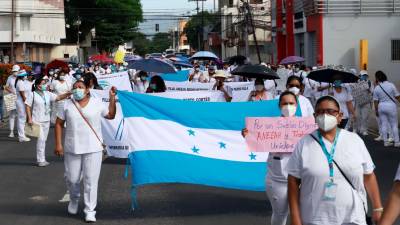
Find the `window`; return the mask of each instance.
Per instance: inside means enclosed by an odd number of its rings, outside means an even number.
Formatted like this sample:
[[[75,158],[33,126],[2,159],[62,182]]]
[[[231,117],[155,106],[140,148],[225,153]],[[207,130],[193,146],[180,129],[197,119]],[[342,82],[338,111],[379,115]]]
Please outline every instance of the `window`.
[[[233,7],[234,3],[234,1],[233,0],[229,0],[228,4],[228,8],[229,6],[230,8]]]
[[[391,40],[391,55],[392,61],[400,61],[400,39],[393,39],[395,40]]]
[[[32,18],[28,15],[21,15],[20,20],[20,27],[21,31],[29,31],[30,29],[30,18]]]
[[[10,16],[6,16],[0,15],[0,31],[11,31],[11,18]]]

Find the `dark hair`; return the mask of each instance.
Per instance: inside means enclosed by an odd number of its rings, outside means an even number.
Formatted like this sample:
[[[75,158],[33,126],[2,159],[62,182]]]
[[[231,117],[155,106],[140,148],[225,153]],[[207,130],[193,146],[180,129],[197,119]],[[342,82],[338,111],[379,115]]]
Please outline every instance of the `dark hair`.
[[[15,82],[15,86],[14,84],[15,88],[17,88],[17,84],[19,80],[23,80],[24,76],[17,76]]]
[[[84,74],[83,74],[82,78],[83,78],[84,81],[83,81],[86,87],[89,88],[90,88],[91,80],[93,83],[93,89],[102,90],[102,88],[98,83],[97,78],[93,73],[89,72]]]
[[[43,80],[43,76],[39,77],[39,78],[35,80],[34,84],[32,86],[32,90],[31,88],[32,92],[33,92],[38,89],[38,87]]]
[[[385,73],[382,71],[377,71],[375,74],[376,80],[379,80],[377,81],[382,82],[387,81],[387,77]]]
[[[339,103],[334,97],[327,95],[325,96],[320,97],[316,102],[315,106],[315,110],[322,102],[327,101],[333,102],[339,110],[341,110],[340,107]]]
[[[302,80],[302,78],[294,75],[292,75],[287,78],[286,86],[288,86],[293,80],[297,80],[300,84],[301,85],[303,85]]]
[[[140,71],[138,74],[138,76],[148,76],[147,72],[143,71]]]
[[[89,88],[90,83],[88,86],[87,82],[80,80],[76,80],[78,81],[74,81],[76,82],[72,85],[75,86],[75,84],[80,83],[81,83],[87,88]]]
[[[306,70],[306,66],[304,65],[300,65],[300,70]]]
[[[164,80],[160,76],[156,75],[157,76],[153,76],[150,81],[149,84],[156,84],[156,89],[152,91],[156,92],[154,93],[165,92],[167,88],[166,87]]]
[[[264,85],[264,79],[260,78],[256,78],[255,82],[253,83],[258,84],[259,83]]]
[[[280,95],[279,100],[279,105],[281,104],[283,97],[290,95],[294,97],[296,100],[297,103],[297,97],[293,92],[289,91],[285,91]]]

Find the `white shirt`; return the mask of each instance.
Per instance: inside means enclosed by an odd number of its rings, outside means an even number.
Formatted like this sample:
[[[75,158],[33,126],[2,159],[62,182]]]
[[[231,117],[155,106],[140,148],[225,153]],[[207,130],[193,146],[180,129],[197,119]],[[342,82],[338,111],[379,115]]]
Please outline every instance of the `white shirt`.
[[[400,163],[395,177],[395,181],[400,181]]]
[[[145,81],[145,84],[143,81],[139,80],[140,81],[136,81],[136,83],[134,85],[134,92],[141,93],[146,93],[147,90],[149,86],[149,82],[147,81]]]
[[[9,76],[7,79],[6,86],[8,87],[12,90],[13,94],[16,94],[16,89],[15,85],[16,77],[13,75]]]
[[[194,71],[194,75],[191,81],[192,82],[207,82],[206,77],[205,77],[203,72],[199,71],[198,72]]]
[[[31,107],[32,113],[32,121],[37,123],[46,122],[50,121],[51,103],[57,100],[57,95],[47,91],[43,92],[43,95],[41,95],[37,92],[36,91],[34,92],[26,98],[25,104]]]
[[[310,100],[305,97],[301,95],[298,96],[298,97],[300,108],[302,113],[302,117],[309,117],[314,115],[314,109],[310,101]]]
[[[371,174],[375,167],[368,151],[362,139],[356,134],[341,129],[338,139],[334,158],[346,175],[358,191],[356,192],[345,179],[334,165],[334,181],[337,185],[336,201],[325,201],[322,199],[325,185],[329,180],[329,167],[327,159],[320,145],[309,135],[300,140],[291,156],[287,167],[289,175],[293,176],[301,180],[300,193],[300,206],[301,216],[303,224],[319,224],[340,225],[349,223],[360,224],[366,224],[363,202],[367,203],[366,196],[366,192],[363,179],[365,174]],[[323,139],[327,149],[330,150],[332,143]],[[312,134],[318,138],[316,131]]]
[[[26,88],[26,84],[24,80],[18,80],[16,87],[17,101],[21,101],[22,102],[23,100],[21,95],[20,92],[22,92],[26,93],[27,89]],[[25,97],[27,97],[26,94]]]
[[[343,118],[345,119],[349,118],[349,113],[347,105],[347,102],[352,101],[353,101],[353,97],[346,87],[342,87],[342,91],[339,93],[333,88],[332,93],[333,91],[333,96],[338,100],[340,107],[341,110],[343,114]]]
[[[391,103],[395,103],[392,101],[395,100],[397,100],[394,98],[400,95],[397,89],[394,84],[387,81],[386,81],[384,82],[383,82],[376,86],[373,93],[373,100],[375,101],[379,101],[379,103],[386,102],[386,103],[390,102]],[[391,98],[383,91],[382,88],[386,91],[391,97]],[[393,100],[391,100],[392,97],[393,99]],[[379,87],[382,86],[382,87],[383,88]]]
[[[99,152],[103,150],[102,144],[97,138],[95,134],[88,125],[82,117],[77,109],[71,100],[69,100],[65,103],[64,110],[58,111],[57,117],[67,122],[66,123],[66,128],[64,146],[65,152],[76,154],[84,154],[96,152]],[[80,108],[83,114],[96,132],[102,142],[102,137],[101,122],[102,118],[108,114],[108,108],[100,101],[91,97],[88,103],[84,108]],[[76,102],[77,106],[80,107],[78,103]]]
[[[304,90],[303,94],[304,96],[309,98],[310,97],[314,97],[315,94],[313,93],[317,90],[318,84],[319,83],[311,79],[307,78],[306,77],[303,81],[304,86]]]
[[[64,81],[62,84],[60,81],[56,80],[55,79],[52,83],[51,88],[57,96],[58,95],[64,94],[66,93],[72,89],[72,85],[68,81]]]

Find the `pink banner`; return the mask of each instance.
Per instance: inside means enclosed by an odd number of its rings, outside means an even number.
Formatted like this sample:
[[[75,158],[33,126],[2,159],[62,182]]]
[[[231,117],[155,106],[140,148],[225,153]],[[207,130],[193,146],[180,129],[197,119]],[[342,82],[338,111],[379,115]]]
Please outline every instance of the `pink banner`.
[[[277,152],[286,153],[293,152],[295,146],[301,138],[317,129],[314,117],[252,117],[250,118],[246,118],[246,127],[249,132],[246,136],[246,141],[250,151],[257,152]]]

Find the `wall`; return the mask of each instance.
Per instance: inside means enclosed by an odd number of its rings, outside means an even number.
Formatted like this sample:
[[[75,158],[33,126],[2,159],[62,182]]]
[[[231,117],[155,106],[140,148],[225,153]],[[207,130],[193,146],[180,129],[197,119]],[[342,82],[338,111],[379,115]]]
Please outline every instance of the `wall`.
[[[56,46],[51,49],[50,57],[51,59],[52,60],[60,58],[64,58],[64,54],[69,54],[69,57],[78,55],[77,54],[77,46],[75,45],[58,45],[60,46]]]
[[[369,43],[369,66],[368,71],[371,76],[378,70],[383,70],[388,76],[391,81],[395,82],[398,87],[400,87],[400,62],[391,62],[391,39],[400,39],[400,17],[396,16],[338,16],[324,15],[323,23],[324,65],[334,64],[336,65],[341,64],[346,66],[353,67],[359,70],[359,43],[360,39],[367,39]]]

